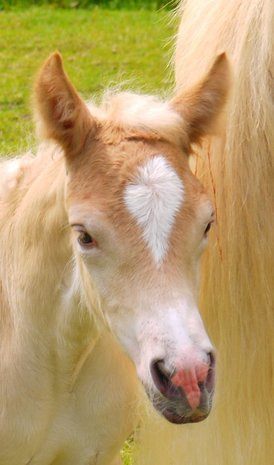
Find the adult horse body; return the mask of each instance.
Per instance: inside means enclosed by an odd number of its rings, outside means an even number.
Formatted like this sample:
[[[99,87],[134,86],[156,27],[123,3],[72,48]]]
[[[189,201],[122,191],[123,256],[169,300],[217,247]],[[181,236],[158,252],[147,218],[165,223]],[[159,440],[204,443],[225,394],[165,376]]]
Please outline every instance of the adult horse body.
[[[227,64],[224,56],[219,57],[205,78],[191,90],[166,103],[133,94],[119,94],[111,97],[99,108],[83,102],[64,73],[60,56],[54,53],[44,65],[37,79],[35,90],[38,127],[43,137],[53,139],[57,145],[42,145],[36,157],[26,157],[3,162],[0,166],[0,232],[1,236],[0,283],[0,335],[0,465],[112,465],[117,463],[119,449],[133,428],[138,386],[137,377],[141,380],[151,402],[170,423],[191,423],[203,420],[210,411],[214,386],[214,351],[202,324],[196,304],[198,264],[212,219],[213,209],[202,187],[189,169],[187,153],[192,142],[197,142],[210,128],[224,103],[227,86]]]
[[[180,27],[177,39],[175,61],[177,88],[182,89],[203,73],[218,50],[226,50],[230,61],[234,80],[225,123],[220,138],[207,138],[201,148],[197,149],[198,156],[195,168],[197,175],[212,194],[217,212],[217,222],[216,235],[211,234],[209,252],[205,257],[201,291],[201,305],[207,326],[217,348],[219,364],[217,398],[215,408],[205,425],[198,425],[195,436],[185,436],[185,446],[180,463],[196,465],[271,465],[274,461],[274,285],[274,242],[273,238],[274,222],[273,208],[274,202],[274,6],[273,0],[187,0],[182,2]]]

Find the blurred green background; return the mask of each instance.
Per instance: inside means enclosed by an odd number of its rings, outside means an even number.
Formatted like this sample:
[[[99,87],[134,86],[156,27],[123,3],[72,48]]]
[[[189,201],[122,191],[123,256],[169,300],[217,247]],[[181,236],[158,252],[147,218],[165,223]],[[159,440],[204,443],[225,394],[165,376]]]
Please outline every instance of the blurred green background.
[[[5,9],[16,7],[23,7],[47,5],[56,7],[61,8],[70,8],[74,9],[79,8],[89,9],[95,6],[104,7],[112,9],[120,9],[118,8],[129,9],[135,8],[150,9],[162,8],[168,9],[172,8],[176,0],[108,0],[0,0],[0,8]]]
[[[98,98],[105,88],[119,86],[123,89],[129,89],[146,93],[163,94],[169,93],[173,86],[172,72],[169,63],[172,53],[172,46],[175,27],[171,10],[152,8],[152,2],[142,2],[142,8],[124,8],[116,9],[93,5],[87,0],[75,2],[65,0],[52,2],[22,0],[18,1],[0,1],[1,8],[0,13],[0,154],[9,154],[21,152],[35,144],[31,105],[32,86],[35,75],[40,66],[51,52],[58,50],[62,53],[66,69],[74,85],[85,98]],[[89,8],[82,8],[86,3]],[[69,5],[66,9],[59,7]]]

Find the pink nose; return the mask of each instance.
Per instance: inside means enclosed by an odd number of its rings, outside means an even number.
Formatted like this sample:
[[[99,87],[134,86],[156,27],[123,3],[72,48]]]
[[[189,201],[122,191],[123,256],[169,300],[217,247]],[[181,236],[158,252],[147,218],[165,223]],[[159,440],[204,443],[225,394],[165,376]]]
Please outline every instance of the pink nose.
[[[197,365],[190,368],[177,370],[175,374],[171,379],[172,383],[176,386],[182,389],[185,394],[190,407],[194,410],[200,405],[201,399],[201,391],[199,385],[204,384],[208,377],[209,369],[209,365],[206,363],[201,363]]]

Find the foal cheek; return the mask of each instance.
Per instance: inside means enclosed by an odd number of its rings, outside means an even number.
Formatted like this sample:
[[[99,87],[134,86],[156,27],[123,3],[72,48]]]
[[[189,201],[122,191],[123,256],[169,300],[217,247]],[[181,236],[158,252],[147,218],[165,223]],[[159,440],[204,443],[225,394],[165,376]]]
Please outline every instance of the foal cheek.
[[[135,299],[128,292],[128,286],[126,277],[122,277],[117,276],[116,269],[108,263],[104,264],[100,263],[100,266],[95,266],[90,259],[86,265],[90,276],[97,291],[103,314],[107,324],[118,340],[129,357],[135,362],[139,359],[139,355],[140,351],[137,337],[138,317],[138,313],[132,305]]]

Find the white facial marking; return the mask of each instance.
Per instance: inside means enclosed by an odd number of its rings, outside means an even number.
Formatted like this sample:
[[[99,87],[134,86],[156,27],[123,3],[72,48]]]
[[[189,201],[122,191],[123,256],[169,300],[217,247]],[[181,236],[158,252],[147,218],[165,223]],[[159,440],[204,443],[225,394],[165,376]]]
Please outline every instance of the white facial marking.
[[[184,186],[175,171],[162,155],[158,155],[152,158],[139,168],[139,172],[134,182],[129,184],[126,188],[124,197],[127,208],[137,222],[143,229],[143,236],[148,246],[157,265],[159,266],[164,258],[169,246],[168,242],[171,231],[174,224],[176,215],[182,204],[184,193]]]

